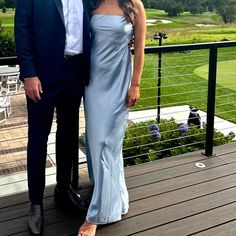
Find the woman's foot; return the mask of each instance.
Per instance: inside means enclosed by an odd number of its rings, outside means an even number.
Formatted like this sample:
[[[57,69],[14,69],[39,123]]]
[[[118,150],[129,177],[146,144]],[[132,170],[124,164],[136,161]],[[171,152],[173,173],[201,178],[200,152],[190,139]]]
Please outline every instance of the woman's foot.
[[[81,227],[80,228],[78,233],[77,236],[95,236],[96,233],[97,225],[91,223],[86,220],[85,220]]]

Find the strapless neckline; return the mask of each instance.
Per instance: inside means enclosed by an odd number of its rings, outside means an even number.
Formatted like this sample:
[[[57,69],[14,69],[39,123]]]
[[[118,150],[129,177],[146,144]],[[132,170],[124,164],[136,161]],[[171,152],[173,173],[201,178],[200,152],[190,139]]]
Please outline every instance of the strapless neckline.
[[[108,14],[96,14],[92,15],[92,17],[101,16],[106,16],[119,17],[126,17],[124,15],[120,15]]]

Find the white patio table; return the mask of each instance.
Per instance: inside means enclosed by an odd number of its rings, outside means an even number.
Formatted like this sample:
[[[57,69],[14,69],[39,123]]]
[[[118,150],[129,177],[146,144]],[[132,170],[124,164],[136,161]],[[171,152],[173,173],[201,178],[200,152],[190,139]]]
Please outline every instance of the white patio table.
[[[8,77],[6,76],[18,75],[19,73],[19,66],[13,67],[3,66],[1,67],[0,68],[0,75],[1,81],[6,79]]]

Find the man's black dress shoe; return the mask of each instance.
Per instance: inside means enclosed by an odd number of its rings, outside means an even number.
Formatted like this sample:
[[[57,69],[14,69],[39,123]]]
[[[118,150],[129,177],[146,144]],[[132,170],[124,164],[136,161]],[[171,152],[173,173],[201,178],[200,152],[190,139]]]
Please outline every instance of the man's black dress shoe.
[[[37,205],[31,204],[30,210],[29,213],[28,224],[28,228],[32,236],[33,235],[42,235],[43,229],[44,220],[43,217],[43,209],[42,205]]]
[[[81,196],[74,191],[71,187],[66,191],[61,191],[56,185],[54,192],[54,196],[55,202],[61,206],[66,207],[70,207],[70,209],[83,211],[86,212],[87,210],[86,204],[84,202],[81,198]]]

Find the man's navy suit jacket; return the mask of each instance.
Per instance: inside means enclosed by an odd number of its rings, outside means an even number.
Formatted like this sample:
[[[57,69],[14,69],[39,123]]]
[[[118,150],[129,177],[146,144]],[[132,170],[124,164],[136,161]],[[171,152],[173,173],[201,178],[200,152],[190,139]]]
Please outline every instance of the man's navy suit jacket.
[[[15,19],[15,36],[16,48],[20,70],[20,79],[22,80],[28,77],[38,76],[44,88],[53,87],[60,77],[61,70],[60,69],[64,60],[64,54],[66,35],[62,5],[61,0],[17,0]],[[83,80],[83,84],[87,85],[89,81],[90,61],[90,9],[88,0],[83,0],[84,8],[83,23],[84,21],[83,30],[83,53],[84,57],[80,66],[83,70],[79,79]]]

